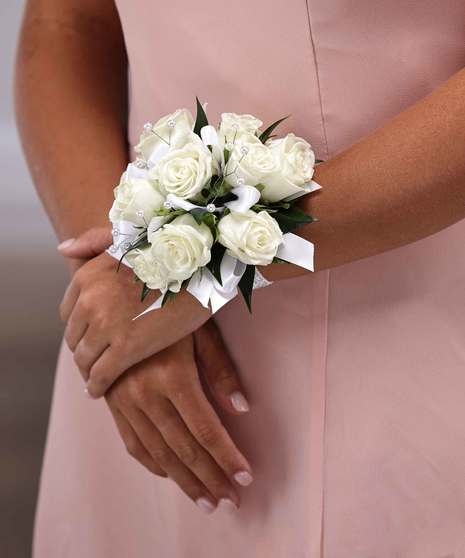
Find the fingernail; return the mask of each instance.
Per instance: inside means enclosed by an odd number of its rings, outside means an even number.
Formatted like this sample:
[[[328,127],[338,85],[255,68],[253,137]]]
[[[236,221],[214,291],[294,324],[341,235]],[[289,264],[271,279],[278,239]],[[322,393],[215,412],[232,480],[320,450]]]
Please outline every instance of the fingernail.
[[[71,238],[62,242],[57,246],[57,250],[60,250],[65,249],[69,247],[75,242],[75,238]]]
[[[87,397],[90,398],[91,398],[91,396],[89,392],[89,389],[86,387],[85,389],[84,387],[84,391]]]
[[[245,471],[241,471],[234,474],[234,478],[239,485],[243,486],[247,486],[251,484],[253,480],[252,476],[249,472]]]
[[[234,408],[239,412],[248,412],[249,410],[249,405],[246,399],[242,393],[238,391],[236,391],[230,395],[230,400]]]
[[[221,498],[218,505],[223,509],[225,509],[231,511],[237,511],[238,507],[231,499],[227,498]]]
[[[202,497],[196,500],[197,507],[198,506],[203,511],[208,514],[211,514],[215,509],[215,505],[208,499],[204,497]]]

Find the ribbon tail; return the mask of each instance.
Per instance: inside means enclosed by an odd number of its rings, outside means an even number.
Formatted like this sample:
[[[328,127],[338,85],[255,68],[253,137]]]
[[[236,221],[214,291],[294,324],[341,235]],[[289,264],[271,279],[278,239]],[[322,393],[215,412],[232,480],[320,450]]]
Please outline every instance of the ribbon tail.
[[[292,233],[287,233],[283,235],[283,242],[279,247],[276,256],[279,258],[314,272],[314,244]]]
[[[159,298],[151,305],[141,313],[134,317],[133,321],[154,310],[161,308],[164,297],[167,291],[163,291]]]
[[[186,290],[200,302],[205,308],[209,308],[209,303],[212,291],[214,290],[213,277],[208,269],[204,269],[203,272],[198,271],[191,277]]]
[[[284,201],[291,201],[296,199],[300,197],[321,189],[322,187],[316,182],[312,180],[310,182],[304,185],[303,189],[296,193],[287,197]]]

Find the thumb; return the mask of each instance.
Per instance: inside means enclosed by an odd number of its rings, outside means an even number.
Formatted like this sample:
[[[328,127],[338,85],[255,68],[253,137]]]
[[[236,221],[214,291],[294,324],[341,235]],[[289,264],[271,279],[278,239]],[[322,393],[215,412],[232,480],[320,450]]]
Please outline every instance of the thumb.
[[[207,384],[213,396],[223,408],[233,414],[240,414],[249,411],[249,405],[243,393],[236,370],[220,332],[213,319],[211,319],[194,333],[195,348],[197,364],[202,371]]]
[[[95,227],[87,231],[75,239],[68,239],[61,243],[57,248],[60,253],[67,258],[84,259],[92,258],[100,254],[112,244],[112,238],[111,229],[108,227]]]

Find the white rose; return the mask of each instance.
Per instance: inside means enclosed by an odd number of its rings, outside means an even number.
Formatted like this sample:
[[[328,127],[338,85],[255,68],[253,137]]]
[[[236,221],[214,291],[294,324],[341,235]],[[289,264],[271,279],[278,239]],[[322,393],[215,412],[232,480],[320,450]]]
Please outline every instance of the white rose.
[[[150,246],[142,249],[136,249],[128,253],[126,256],[127,262],[131,265],[135,275],[151,289],[158,289],[164,291],[170,286],[169,282],[168,271],[154,258]],[[175,286],[178,284],[175,281]]]
[[[210,250],[213,244],[213,237],[209,227],[204,224],[199,225],[190,214],[185,214],[176,218],[153,234],[150,251],[153,258],[165,271],[166,275],[169,279],[170,290],[178,292],[183,281],[190,278],[198,268],[205,266],[211,260],[211,254]]]
[[[121,220],[129,221],[139,226],[143,226],[151,220],[155,211],[159,210],[163,205],[165,198],[157,189],[153,182],[144,178],[128,177],[127,173],[123,173],[121,182],[114,190],[115,200],[109,214],[110,220],[115,223]]]
[[[185,109],[179,109],[172,113],[162,118],[153,126],[151,130],[145,130],[140,137],[139,143],[135,147],[135,151],[144,159],[148,161],[156,149],[169,143],[171,147],[178,147],[183,145],[192,139],[193,133],[194,121],[190,112]]]
[[[233,113],[223,113],[221,116],[221,121],[219,129],[220,137],[224,138],[225,143],[232,142],[243,133],[248,133],[255,134],[263,124],[263,122],[252,115],[246,114],[240,115]]]
[[[262,198],[268,201],[273,202],[279,201],[293,195],[306,193],[308,191],[305,187],[312,179],[314,171],[315,160],[315,156],[310,144],[303,139],[291,133],[282,139],[270,140],[267,144],[276,161],[277,171],[264,178],[261,182],[265,187],[262,193]]]
[[[163,157],[158,162],[149,172],[150,176],[156,180],[161,191],[166,195],[170,193],[174,194],[183,199],[194,198],[206,186],[207,182],[211,179],[214,167],[214,162],[210,151],[200,142],[189,143],[180,149],[175,149],[170,151]]]
[[[271,217],[265,210],[257,213],[250,210],[245,213],[240,213],[232,212],[220,219],[218,226],[219,234],[219,242],[226,247],[229,254],[246,264],[257,265],[267,265],[271,263],[277,252],[279,246],[282,242],[283,235],[276,220]]]
[[[233,187],[239,185],[241,178],[246,185],[255,186],[263,181],[264,178],[277,171],[277,163],[272,151],[255,136],[249,133],[244,133],[236,142],[232,151],[226,168],[227,180]]]

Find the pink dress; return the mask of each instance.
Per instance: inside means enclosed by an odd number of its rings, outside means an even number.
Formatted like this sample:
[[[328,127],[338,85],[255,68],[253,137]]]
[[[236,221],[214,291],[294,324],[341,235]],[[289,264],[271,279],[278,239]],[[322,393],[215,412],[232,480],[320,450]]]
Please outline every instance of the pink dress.
[[[463,558],[465,554],[465,221],[427,239],[381,255],[258,291],[252,318],[239,298],[218,314],[220,326],[237,363],[253,409],[244,417],[221,416],[254,467],[255,483],[242,490],[242,507],[237,513],[220,510],[206,517],[171,482],[150,475],[127,456],[104,401],[89,402],[69,351],[63,348],[59,363],[37,515],[34,558]],[[133,146],[143,123],[180,107],[193,107],[195,94],[208,103],[209,118],[216,121],[221,111],[252,112],[267,122],[291,113],[287,127],[312,141],[319,158],[328,159],[427,94],[465,64],[465,3],[461,0],[278,0],[192,1],[118,0],[130,62],[131,107],[128,138]]]

